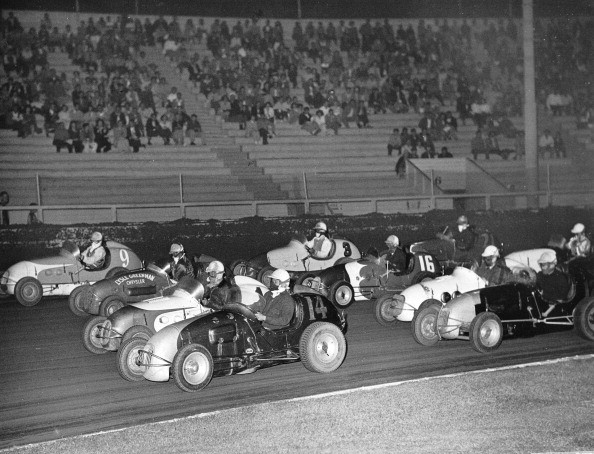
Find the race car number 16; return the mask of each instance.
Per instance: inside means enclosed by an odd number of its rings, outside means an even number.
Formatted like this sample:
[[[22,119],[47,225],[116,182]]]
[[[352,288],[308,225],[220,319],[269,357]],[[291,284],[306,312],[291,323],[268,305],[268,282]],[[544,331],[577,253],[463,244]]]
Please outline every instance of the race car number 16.
[[[434,265],[432,256],[426,255],[424,255],[419,257],[419,261],[420,265],[422,271],[427,271],[432,273],[435,272],[435,265]]]

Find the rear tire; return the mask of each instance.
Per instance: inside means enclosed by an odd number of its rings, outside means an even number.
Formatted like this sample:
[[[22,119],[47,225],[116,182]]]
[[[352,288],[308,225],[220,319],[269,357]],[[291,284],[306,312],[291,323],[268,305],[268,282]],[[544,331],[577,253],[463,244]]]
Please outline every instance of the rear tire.
[[[437,332],[437,322],[439,311],[441,305],[437,304],[431,304],[416,313],[411,326],[412,335],[416,342],[425,346],[432,346],[437,344],[440,338]]]
[[[389,311],[393,302],[393,295],[389,294],[384,294],[377,299],[374,304],[374,312],[375,318],[378,323],[383,326],[392,326],[396,324],[398,320],[394,315],[390,315]]]
[[[270,275],[277,269],[269,265],[266,265],[258,274],[258,280],[269,288],[270,288]]]
[[[102,331],[103,324],[108,318],[101,316],[95,316],[88,319],[83,328],[83,344],[86,350],[94,354],[104,354],[108,352],[103,346],[102,335]]]
[[[230,266],[231,272],[233,276],[241,275],[244,276],[246,275],[246,261],[242,259],[240,259],[232,262]]]
[[[470,326],[469,335],[471,345],[473,349],[481,353],[490,353],[497,349],[501,345],[503,338],[503,327],[500,318],[492,312],[482,312],[474,318]]]
[[[40,301],[43,295],[43,289],[41,283],[36,278],[30,277],[24,277],[18,281],[15,287],[15,295],[18,302],[23,306],[30,307],[37,305]]]
[[[309,326],[303,333],[300,339],[299,348],[301,360],[305,368],[313,372],[324,373],[329,373],[339,368],[343,362],[346,355],[346,340],[343,334],[338,327],[330,323],[324,322],[316,322]]]
[[[191,344],[184,347],[177,352],[174,358],[171,368],[173,378],[176,385],[182,390],[188,392],[193,392],[201,390],[208,385],[212,378],[214,368],[212,355],[206,348],[198,344]]]
[[[574,326],[579,336],[587,340],[594,341],[594,298],[585,298],[581,301],[580,301],[576,307],[574,315]]]
[[[122,338],[122,343],[123,343],[133,338],[143,339],[143,340],[147,341],[156,333],[148,327],[144,325],[135,325],[126,330]]]
[[[345,309],[352,305],[354,301],[354,293],[353,289],[351,285],[345,281],[338,281],[331,286],[329,290],[329,298],[337,307],[341,309]]]
[[[143,375],[146,371],[147,367],[145,363],[146,359],[140,350],[144,348],[146,344],[145,340],[141,338],[131,338],[121,344],[120,348],[117,353],[117,357],[118,371],[121,377],[128,381],[139,381],[143,379]]]
[[[70,294],[68,298],[69,306],[70,309],[73,314],[79,317],[85,317],[89,315],[83,308],[83,302],[87,294],[87,290],[91,289],[89,284],[85,284],[75,288]]]

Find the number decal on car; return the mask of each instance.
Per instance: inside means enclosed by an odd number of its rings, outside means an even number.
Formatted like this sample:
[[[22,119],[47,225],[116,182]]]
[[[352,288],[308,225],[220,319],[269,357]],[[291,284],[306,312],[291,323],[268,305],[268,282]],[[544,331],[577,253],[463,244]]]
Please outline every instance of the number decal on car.
[[[344,257],[349,257],[352,255],[352,251],[350,245],[351,244],[347,242],[343,242],[344,253]]]
[[[433,257],[428,255],[423,255],[419,257],[419,264],[420,262],[421,271],[425,271],[433,273],[435,272],[435,266],[433,262]]]
[[[315,320],[318,318],[315,314],[321,314],[321,319],[327,319],[327,309],[320,298],[316,298],[316,306],[314,310],[313,304],[311,298],[307,298],[308,306],[309,306],[310,320]]]
[[[121,249],[120,252],[120,258],[123,267],[128,267],[128,266],[130,259],[127,250],[123,249]]]

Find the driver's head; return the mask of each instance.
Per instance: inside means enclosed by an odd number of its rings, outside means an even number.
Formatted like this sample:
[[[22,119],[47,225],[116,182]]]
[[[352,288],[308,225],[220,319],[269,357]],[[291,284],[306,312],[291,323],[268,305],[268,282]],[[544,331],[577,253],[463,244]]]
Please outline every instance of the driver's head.
[[[282,269],[276,269],[270,276],[270,284],[269,288],[273,291],[277,290],[281,290],[281,291],[289,289],[290,281],[290,275],[286,270]]]
[[[184,249],[182,244],[180,243],[172,243],[170,249],[169,254],[176,260],[180,258],[184,253]]]
[[[556,253],[552,251],[544,252],[538,260],[538,264],[540,265],[541,270],[545,275],[549,275],[553,273],[556,265],[557,265],[557,260]]]
[[[584,224],[580,223],[576,223],[578,224],[575,224],[571,231],[571,233],[575,234],[576,236],[581,237],[585,235],[585,228]]]
[[[464,215],[462,215],[458,217],[457,222],[458,228],[461,232],[462,231],[468,228],[469,224],[468,222],[468,218]]]
[[[493,266],[496,262],[500,255],[499,252],[498,248],[496,246],[490,245],[491,246],[487,246],[482,254],[482,257],[485,264],[489,267]]]
[[[315,231],[316,237],[318,237],[322,235],[326,235],[327,233],[327,227],[325,223],[320,221],[321,222],[317,222],[313,230]]]
[[[102,242],[103,238],[102,234],[101,233],[96,231],[91,236],[91,241],[96,244],[100,244]]]
[[[219,261],[214,260],[207,267],[205,271],[207,275],[207,281],[209,286],[212,287],[219,285],[222,281],[224,276],[224,265]]]
[[[390,251],[394,251],[400,244],[399,239],[396,235],[391,235],[386,239],[385,243],[387,247],[388,247]]]

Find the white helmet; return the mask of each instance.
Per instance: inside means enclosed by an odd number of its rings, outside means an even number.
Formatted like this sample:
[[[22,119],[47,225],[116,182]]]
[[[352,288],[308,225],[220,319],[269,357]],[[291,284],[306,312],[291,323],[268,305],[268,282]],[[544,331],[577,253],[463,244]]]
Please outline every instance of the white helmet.
[[[458,217],[457,222],[458,225],[466,225],[468,224],[468,220],[467,216],[463,215],[462,215]]]
[[[397,247],[400,245],[399,238],[395,235],[391,235],[386,239],[385,244],[388,246]]]
[[[324,233],[327,233],[327,226],[324,222],[320,221],[318,222],[317,222],[313,230],[316,231],[320,231]]]
[[[216,272],[217,274],[219,273],[223,273],[224,271],[224,265],[219,261],[214,260],[207,267],[205,271],[207,273]]]
[[[184,251],[184,249],[182,245],[178,243],[173,243],[170,248],[170,250],[169,254],[176,254],[183,253]]]
[[[493,245],[489,245],[491,246],[487,246],[482,254],[482,257],[491,257],[496,256],[494,257],[499,257],[499,251],[497,247]]]
[[[101,233],[96,231],[91,236],[91,241],[102,241],[103,237]]]
[[[274,280],[272,279],[279,280],[281,284],[282,283],[289,282],[290,280],[290,276],[288,272],[286,270],[282,269],[276,269],[270,276],[270,280]]]
[[[538,264],[552,263],[555,264],[557,263],[557,259],[556,254],[554,251],[547,251],[542,254],[538,260]]]
[[[578,224],[575,224],[571,231],[571,233],[575,234],[579,234],[584,232],[585,231],[585,227],[584,224],[580,223],[576,223]]]

